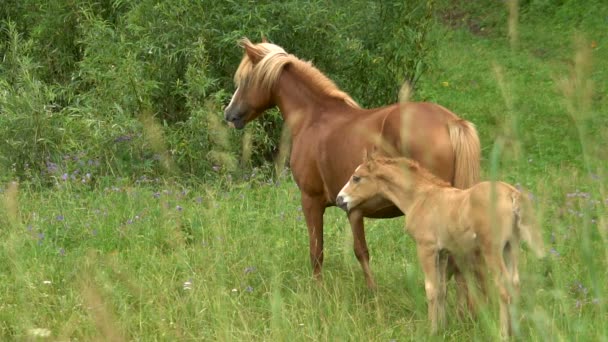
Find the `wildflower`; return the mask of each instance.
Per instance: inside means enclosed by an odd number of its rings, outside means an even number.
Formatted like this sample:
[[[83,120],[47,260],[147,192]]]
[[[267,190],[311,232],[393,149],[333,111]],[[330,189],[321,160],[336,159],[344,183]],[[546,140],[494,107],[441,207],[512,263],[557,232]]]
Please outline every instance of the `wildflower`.
[[[550,251],[550,253],[557,257],[561,256],[560,255],[560,253],[556,250],[554,249],[556,248],[551,248]]]
[[[238,289],[234,288],[230,291],[233,293],[237,293],[238,291]]]
[[[68,179],[68,174],[66,173],[64,173],[61,177],[62,180],[65,181]]]
[[[161,195],[160,192],[157,192],[153,194],[153,197],[157,199],[160,198]]]
[[[220,166],[216,165],[215,165],[213,166],[212,167],[213,171],[218,172],[220,170]]]
[[[177,205],[176,208],[176,210],[181,212],[183,209],[180,205]]]
[[[256,271],[256,267],[254,266],[249,266],[245,268],[244,271],[245,274],[248,274],[253,272]]]
[[[46,285],[50,285],[53,283],[49,280],[44,280],[42,283]]]
[[[57,164],[53,163],[54,162],[47,161],[46,163],[47,171],[50,173],[54,173],[56,172],[58,168]]]
[[[579,300],[577,300],[575,306],[578,310],[579,309],[582,307],[582,302]]]
[[[449,82],[445,81],[444,81],[440,83],[442,84],[441,85],[445,87],[449,87]]]
[[[133,137],[134,136],[126,134],[128,135],[119,136],[114,139],[115,144],[116,143],[128,141],[132,140]]]
[[[185,290],[191,290],[192,288],[192,282],[193,281],[189,280],[185,282],[184,281],[183,288]]]
[[[64,248],[60,248],[58,252],[60,256],[65,256],[65,250]]]
[[[202,203],[202,196],[201,198],[200,196],[196,198],[196,202],[198,203]]]
[[[245,291],[250,293],[254,291],[252,290],[254,290],[252,286],[247,286],[245,290]]]

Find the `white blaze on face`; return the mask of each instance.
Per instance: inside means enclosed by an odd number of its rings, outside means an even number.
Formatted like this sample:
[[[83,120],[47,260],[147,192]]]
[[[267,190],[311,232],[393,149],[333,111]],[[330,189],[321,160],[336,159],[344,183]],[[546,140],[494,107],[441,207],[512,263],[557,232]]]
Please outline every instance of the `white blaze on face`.
[[[226,108],[227,111],[231,106],[232,106],[235,99],[238,93],[240,88],[238,86],[234,93],[232,97],[230,102]]]

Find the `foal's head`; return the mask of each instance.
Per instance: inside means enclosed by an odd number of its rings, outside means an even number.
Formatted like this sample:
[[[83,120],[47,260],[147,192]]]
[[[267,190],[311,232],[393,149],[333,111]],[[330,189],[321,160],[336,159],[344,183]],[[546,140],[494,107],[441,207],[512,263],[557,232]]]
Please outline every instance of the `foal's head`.
[[[365,203],[370,200],[380,197],[391,201],[395,198],[388,198],[387,194],[392,192],[390,187],[396,187],[398,183],[398,189],[391,189],[401,192],[401,195],[411,199],[415,191],[426,184],[432,184],[433,186],[446,187],[450,185],[424,169],[415,161],[405,158],[377,158],[367,155],[363,164],[359,165],[347,183],[340,192],[336,200],[337,205],[343,209],[349,211]]]
[[[245,51],[244,56],[235,74],[234,79],[236,90],[233,95],[230,103],[225,110],[225,119],[233,124],[238,129],[244,128],[245,124],[256,118],[266,110],[274,106],[271,95],[271,91],[284,66],[289,62],[289,55],[279,46],[265,42],[254,44],[245,38],[239,42]]]

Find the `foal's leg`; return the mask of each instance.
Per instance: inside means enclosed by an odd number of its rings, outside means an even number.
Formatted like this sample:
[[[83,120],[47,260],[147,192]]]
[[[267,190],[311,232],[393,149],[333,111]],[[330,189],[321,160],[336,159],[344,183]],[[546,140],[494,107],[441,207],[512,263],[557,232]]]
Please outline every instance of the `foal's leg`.
[[[447,268],[450,258],[449,254],[445,251],[439,251],[437,254],[437,270],[438,280],[437,303],[438,326],[443,329],[446,325],[446,309],[445,311],[446,303],[447,281]]]
[[[310,259],[313,270],[313,276],[318,280],[322,280],[321,272],[323,261],[323,218],[325,207],[323,200],[318,197],[312,197],[302,193],[302,206],[308,230],[309,237]]]
[[[519,239],[513,238],[505,248],[504,253],[504,258],[507,268],[509,272],[514,297],[518,297],[520,290],[520,282],[518,270],[519,246]]]
[[[509,292],[508,285],[510,282],[510,275],[503,259],[503,247],[497,250],[494,248],[490,251],[484,253],[489,268],[492,274],[497,291],[498,289],[500,308],[500,329],[502,337],[506,338],[511,335],[511,326],[509,308],[511,301],[511,297]]]
[[[439,254],[437,250],[434,246],[429,246],[419,245],[417,250],[419,259],[425,276],[425,289],[428,305],[428,317],[431,327],[431,333],[434,334],[438,332],[438,323],[443,324],[444,320],[441,316],[439,305],[445,304],[438,301],[442,299],[440,293],[441,292],[440,287],[439,269],[438,264]]]
[[[348,213],[348,217],[351,227],[353,235],[354,252],[363,270],[368,288],[375,289],[376,285],[369,264],[369,254],[365,237],[363,214],[359,210],[355,210]]]

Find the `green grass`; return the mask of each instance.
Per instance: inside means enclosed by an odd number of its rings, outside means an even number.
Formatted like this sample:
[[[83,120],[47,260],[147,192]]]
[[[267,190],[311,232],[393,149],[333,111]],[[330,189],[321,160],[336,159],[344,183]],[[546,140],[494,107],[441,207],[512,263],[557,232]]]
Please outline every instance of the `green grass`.
[[[190,186],[161,182],[142,183],[105,179],[92,186],[60,181],[52,189],[38,190],[23,183],[16,198],[3,186],[4,205],[0,206],[0,340],[36,340],[32,328],[50,329],[51,340],[353,340],[429,340],[423,280],[411,239],[403,233],[403,219],[366,221],[366,229],[378,291],[368,291],[352,249],[352,235],[342,212],[330,207],[325,215],[325,264],[322,285],[312,280],[308,257],[308,239],[295,184],[287,178],[277,183],[256,180]],[[463,27],[458,29],[438,28],[444,42],[437,51],[437,66],[424,80],[414,97],[436,101],[475,123],[483,140],[485,177],[496,177],[529,189],[543,218],[543,233],[549,253],[544,260],[535,259],[525,246],[521,255],[522,296],[518,308],[518,335],[523,340],[608,340],[608,255],[606,246],[608,202],[605,142],[607,137],[608,33],[603,27],[608,11],[600,6],[591,15],[585,12],[578,21],[561,12],[548,21],[522,17],[519,48],[512,50],[506,37],[506,15],[497,9],[478,20],[486,28],[481,36]],[[577,30],[599,44],[592,51],[593,70],[588,76],[595,82],[590,109],[569,114],[566,105],[569,100],[560,92],[556,81],[570,75],[575,52],[574,35]],[[449,327],[436,339],[493,341],[498,334],[492,313],[477,320],[457,320],[451,284],[448,313]],[[496,158],[492,154],[496,140],[510,142]],[[468,9],[473,16],[482,10]],[[507,91],[501,94],[500,81]]]

